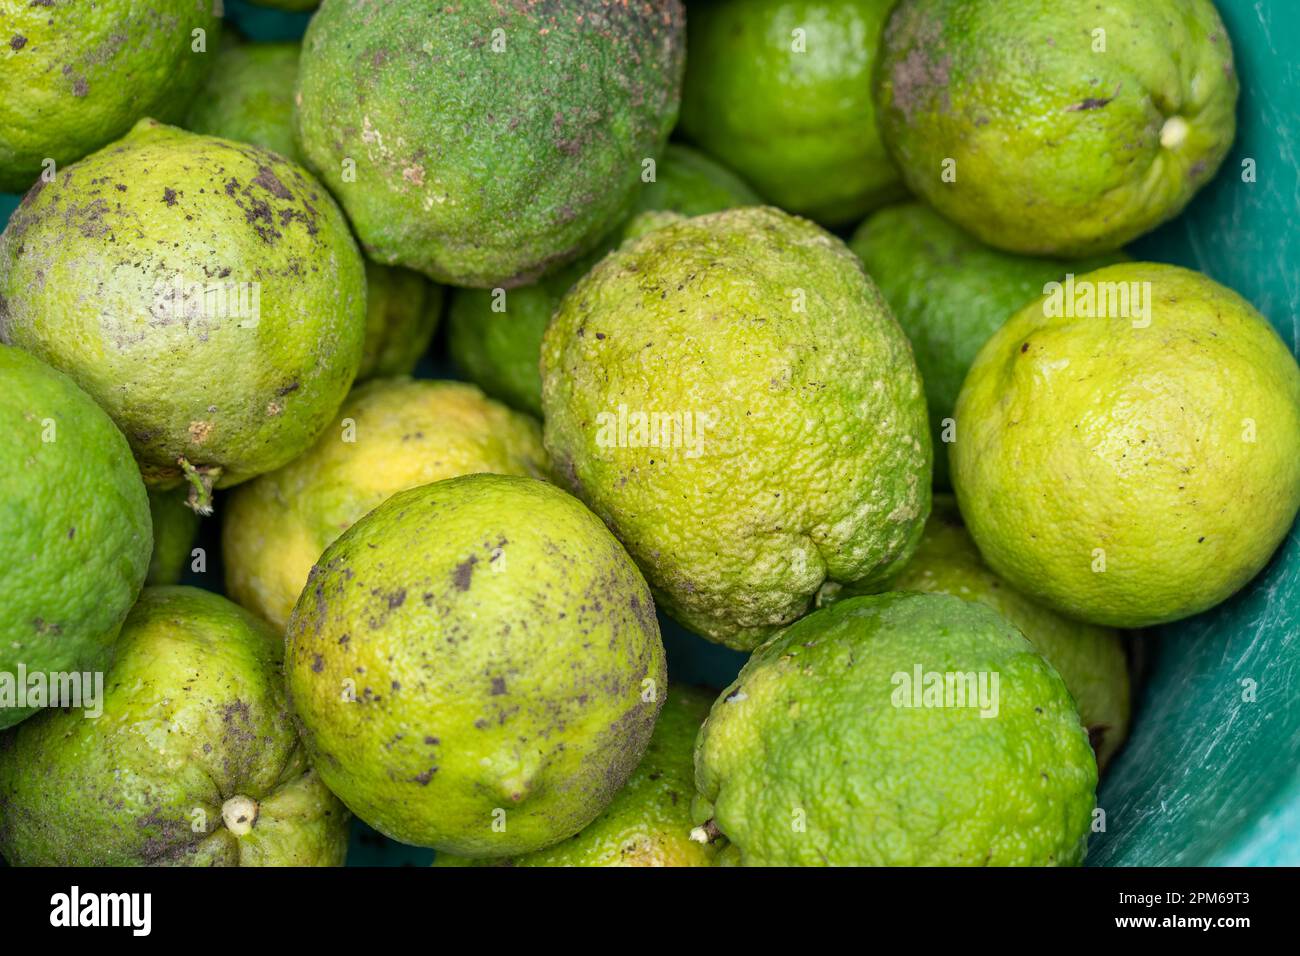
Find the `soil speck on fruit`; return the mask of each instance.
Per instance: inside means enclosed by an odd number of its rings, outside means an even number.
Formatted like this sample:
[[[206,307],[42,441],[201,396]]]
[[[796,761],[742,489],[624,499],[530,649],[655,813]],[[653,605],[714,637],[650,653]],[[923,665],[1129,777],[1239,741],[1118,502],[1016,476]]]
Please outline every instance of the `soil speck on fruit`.
[[[473,572],[474,566],[477,562],[477,556],[472,555],[456,566],[453,575],[453,579],[456,589],[463,592],[469,589]]]

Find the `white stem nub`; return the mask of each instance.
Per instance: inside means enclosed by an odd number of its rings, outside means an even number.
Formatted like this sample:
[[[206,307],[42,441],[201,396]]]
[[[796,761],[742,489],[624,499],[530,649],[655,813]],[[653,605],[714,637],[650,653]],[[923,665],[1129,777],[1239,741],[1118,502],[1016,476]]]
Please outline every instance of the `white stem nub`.
[[[1175,149],[1182,145],[1186,139],[1189,131],[1189,126],[1185,119],[1179,116],[1174,116],[1167,119],[1163,125],[1160,135],[1160,141],[1162,146],[1167,149]]]
[[[238,837],[242,837],[251,831],[257,820],[259,809],[258,803],[251,798],[241,795],[237,795],[225,801],[222,807],[222,815],[225,826],[231,833]]]

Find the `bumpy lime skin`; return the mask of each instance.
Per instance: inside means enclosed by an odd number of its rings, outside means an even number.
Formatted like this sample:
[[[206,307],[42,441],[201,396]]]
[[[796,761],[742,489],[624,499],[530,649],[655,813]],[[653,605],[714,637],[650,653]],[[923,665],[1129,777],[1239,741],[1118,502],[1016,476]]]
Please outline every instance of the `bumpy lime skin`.
[[[183,125],[191,131],[259,145],[272,150],[300,165],[302,160],[293,136],[294,89],[298,70],[300,43],[226,43],[216,56],[216,64],[203,88],[191,103]]]
[[[31,187],[51,159],[58,170],[126,134],[141,117],[152,116],[167,122],[178,121],[213,64],[222,26],[211,0],[100,0],[94,4],[9,0],[0,14],[0,192],[17,192]],[[203,31],[205,51],[195,51],[194,31]]]
[[[1178,214],[1197,190],[1213,177],[1233,142],[1238,85],[1229,37],[1210,0],[1145,0],[1115,4],[1029,0],[901,0],[886,29],[875,81],[881,131],[911,190],[990,245],[1025,254],[1079,256],[1113,250]]]
[[[364,264],[340,211],[323,187],[304,170],[266,149],[195,134],[143,120],[125,139],[62,171],[56,182],[32,188],[0,237],[0,339],[34,353],[70,376],[105,408],[128,438],[149,486],[172,487],[183,481],[181,458],[225,487],[285,464],[308,446],[332,417],[357,373],[365,330]]]
[[[479,474],[436,482],[395,495],[344,533],[321,557],[290,619],[287,632],[289,689],[314,764],[332,791],[367,823],[394,839],[474,858],[528,853],[572,836],[593,820],[622,787],[644,753],[667,687],[664,655],[649,589],[627,554],[597,518],[561,490],[533,478]]]
[[[179,582],[191,557],[191,546],[198,530],[199,516],[187,505],[187,492],[181,489],[171,489],[166,491],[154,490],[149,492],[149,503],[153,529],[153,548],[145,584],[150,585],[171,585]]]
[[[0,345],[0,672],[16,681],[19,663],[30,673],[62,673],[101,669],[110,658],[112,644],[144,581],[152,542],[148,497],[124,437],[104,412],[67,377],[22,351]],[[0,730],[31,716],[35,709],[4,706],[0,708]]]
[[[695,819],[730,841],[719,862],[743,865],[918,865],[941,866],[1077,865],[1084,859],[1098,773],[1088,739],[1061,678],[1013,626],[988,607],[945,595],[896,592],[847,600],[807,616],[759,649],[713,707],[697,741]],[[997,715],[984,718],[977,707],[896,706],[895,693],[909,699],[894,675],[912,675],[917,664],[925,671],[998,674]]]
[[[309,162],[345,207],[369,256],[382,264],[408,266],[440,282],[485,288],[523,286],[589,250],[626,212],[646,159],[657,158],[676,120],[684,60],[685,13],[679,0],[538,0],[523,5],[464,0],[430,7],[426,0],[325,0],[305,34],[295,114],[299,142]]]
[[[242,866],[341,865],[346,851],[348,813],[309,767],[286,705],[279,635],[266,624],[218,595],[188,587],[146,588],[123,627],[114,663],[104,678],[103,715],[90,720],[81,710],[48,711],[0,738],[0,853],[15,865],[131,866],[136,865]],[[249,831],[239,836],[224,825],[222,806],[238,795],[256,802],[258,811]]]
[[[914,557],[891,584],[891,589],[949,594],[990,606],[1018,628],[1059,673],[1075,701],[1102,771],[1126,738],[1130,713],[1130,684],[1126,654],[1119,632],[1066,618],[1019,592],[987,567],[966,530],[953,496],[936,494],[928,523]]]
[[[832,226],[850,223],[905,190],[878,132],[871,87],[880,36],[894,0],[716,0],[691,5],[687,75],[683,86],[682,129],[694,142],[738,171],[774,205]]]
[[[445,867],[488,865],[535,867],[684,867],[713,865],[719,846],[692,840],[691,802],[694,794],[694,742],[714,699],[714,693],[679,684],[672,684],[642,761],[618,795],[594,821],[576,835],[542,851],[499,860],[474,860],[438,853],[434,866]]]
[[[686,220],[655,230],[606,257],[563,300],[545,335],[542,357],[546,443],[559,479],[606,520],[644,570],[662,607],[690,629],[714,641],[745,650],[805,613],[824,582],[881,584],[911,556],[929,511],[931,452],[922,388],[906,338],[856,257],[839,241],[811,223],[767,207],[748,207]],[[634,414],[671,416],[667,439],[616,429],[620,406]]]
[[[1127,258],[1122,252],[1077,260],[1035,258],[1008,253],[987,246],[923,204],[915,202],[893,205],[878,211],[859,226],[849,246],[860,257],[911,342],[926,393],[935,456],[934,485],[938,490],[950,487],[944,438],[945,419],[950,419],[964,378],[980,347],[1010,315],[1042,294],[1046,283],[1062,280],[1068,272],[1080,275]]]
[[[550,473],[538,423],[493,401],[469,383],[398,379],[372,381],[353,390],[333,422],[309,450],[283,468],[240,486],[224,504],[222,549],[227,591],[238,603],[283,629],[317,559],[341,533],[396,492],[435,481],[478,472],[545,477]]]
[[[638,185],[632,213],[625,223],[602,241],[596,250],[538,282],[506,293],[503,312],[494,310],[494,292],[463,288],[454,291],[449,312],[448,346],[454,360],[464,373],[489,393],[516,408],[542,416],[539,358],[543,334],[554,310],[567,291],[606,253],[617,246],[628,224],[641,213],[670,210],[692,217],[739,206],[760,204],[759,196],[732,172],[692,148],[669,143],[656,167],[655,181]]]
[[[1008,320],[980,351],[964,383],[955,411],[959,439],[949,447],[954,488],[968,528],[989,566],[1016,587],[1068,616],[1106,626],[1134,628],[1169,622],[1200,612],[1228,598],[1259,572],[1285,536],[1300,508],[1300,367],[1271,325],[1240,296],[1199,273],[1163,264],[1127,262],[1076,278],[1077,287],[1105,288],[1108,283],[1150,284],[1150,316],[1048,317],[1043,301],[1033,302]]]

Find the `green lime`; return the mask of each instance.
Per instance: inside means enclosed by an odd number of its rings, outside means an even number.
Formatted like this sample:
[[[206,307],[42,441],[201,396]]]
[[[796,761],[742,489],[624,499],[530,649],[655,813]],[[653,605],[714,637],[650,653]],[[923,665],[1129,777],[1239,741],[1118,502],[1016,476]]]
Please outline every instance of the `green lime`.
[[[341,213],[319,183],[303,170],[269,150],[177,130],[145,120],[121,141],[64,170],[57,181],[30,191],[0,239],[0,336],[66,372],[107,410],[131,443],[147,484],[167,489],[191,481],[196,509],[206,510],[209,488],[232,485],[287,463],[308,447],[333,416],[360,366],[365,326],[364,264]]]
[[[150,585],[171,585],[179,582],[191,558],[191,548],[198,530],[199,516],[188,506],[186,491],[178,489],[165,491],[155,490],[149,491],[149,504],[153,528],[153,549],[145,584]]]
[[[775,205],[833,226],[849,223],[903,191],[899,175],[880,140],[871,92],[871,80],[881,33],[894,0],[714,0],[691,5],[687,73],[683,89],[682,128],[691,139],[738,171]]]
[[[448,344],[453,358],[464,373],[490,394],[515,407],[541,417],[541,378],[538,365],[542,339],[547,323],[565,293],[601,258],[625,237],[628,225],[641,213],[670,210],[691,216],[759,203],[757,195],[730,171],[689,147],[671,144],[665,150],[653,182],[643,183],[637,191],[632,216],[617,230],[605,238],[596,250],[536,283],[513,290],[456,289],[450,305]]]
[[[215,4],[207,0],[96,0],[94,6],[50,0],[7,0],[0,9],[0,193],[26,190],[41,176],[53,176],[70,164],[126,134],[140,118],[151,116],[168,123],[179,120],[213,64],[221,29]]]
[[[381,5],[325,0],[305,36],[296,97],[298,139],[306,158],[344,206],[370,258],[383,264],[410,267],[440,282],[485,288],[525,285],[591,249],[627,210],[646,162],[658,156],[676,119],[684,57],[684,12],[678,0],[652,4],[610,0],[571,0],[563,4],[476,3],[430,5],[424,0],[389,0]]]
[[[1021,865],[1076,865],[1084,859],[1094,803],[1097,767],[1072,699],[1059,676],[1014,627],[987,606],[944,595],[899,592],[845,600],[805,617],[759,649],[716,703],[700,733],[696,756],[698,840],[727,841],[719,862],[744,865]]]
[[[949,594],[990,606],[1015,625],[1059,673],[1075,701],[1102,770],[1127,737],[1130,713],[1129,678],[1125,648],[1118,632],[1062,617],[1008,585],[985,565],[964,526],[954,498],[949,495],[935,495],[931,514],[915,555],[891,585],[894,590]],[[843,588],[839,596],[848,597],[852,590]]]
[[[578,834],[549,848],[502,860],[473,860],[439,853],[434,866],[499,865],[533,867],[683,867],[711,865],[717,847],[690,840],[692,828],[690,808],[694,790],[693,744],[713,701],[713,693],[672,683],[641,763],[606,809]]]
[[[338,536],[396,492],[458,475],[485,472],[543,477],[548,472],[538,424],[486,398],[475,386],[460,383],[394,379],[375,381],[355,389],[313,447],[285,467],[242,486],[226,501],[223,528],[223,552],[227,592],[240,604],[283,629],[317,559]]]
[[[1168,265],[1127,262],[1073,278],[1015,314],[982,348],[969,373],[956,406],[957,440],[951,447],[952,479],[968,528],[989,566],[1013,586],[1070,617],[1108,626],[1139,627],[1176,620],[1216,605],[1257,574],[1288,531],[1300,505],[1300,367],[1272,327],[1240,296],[1198,273]]]
[[[423,276],[405,269],[385,267],[366,261],[367,292],[367,329],[358,381],[412,374],[421,357],[428,351],[441,316],[444,296],[443,287],[429,282]]]
[[[911,342],[925,388],[935,454],[934,481],[936,488],[950,487],[945,442],[953,441],[953,408],[967,371],[982,344],[1012,313],[1040,296],[1047,283],[1063,279],[1068,272],[1081,274],[1126,258],[1122,253],[1075,261],[1021,256],[986,246],[923,204],[914,202],[890,206],[873,214],[858,229],[849,245],[864,263]]]
[[[877,75],[876,93],[882,133],[911,190],[988,244],[1026,254],[1080,256],[1113,250],[1178,214],[1218,169],[1233,142],[1238,84],[1229,37],[1210,0],[1114,0],[1105,4],[1072,0],[900,0],[886,28]]]
[[[392,839],[471,857],[517,855],[546,847],[579,832],[605,808],[635,769],[647,746],[666,688],[664,655],[650,593],[631,559],[596,516],[551,484],[524,477],[475,474],[428,484],[394,495],[338,538],[319,560],[290,620],[287,633],[288,686],[314,765],[330,788],[362,819]]]
[[[24,674],[52,675],[99,670],[110,660],[112,644],[145,579],[151,543],[149,506],[145,489],[124,437],[104,412],[67,377],[22,351],[0,345],[0,546],[0,729],[16,724],[53,700],[29,701]]]
[[[26,722],[13,733],[0,738],[0,854],[18,866],[236,865],[241,866],[341,865],[346,851],[348,813],[310,768],[286,705],[279,635],[266,624],[216,594],[188,587],[147,588],[123,626],[116,657],[96,696],[95,709],[49,711]]]
[[[546,332],[542,356],[546,442],[560,479],[604,518],[641,566],[664,609],[693,632],[736,648],[748,649],[806,612],[825,582],[881,585],[908,561],[929,511],[931,450],[921,383],[907,340],[857,259],[840,241],[812,224],[768,207],[749,207],[689,219],[652,231],[606,257],[565,297]]]

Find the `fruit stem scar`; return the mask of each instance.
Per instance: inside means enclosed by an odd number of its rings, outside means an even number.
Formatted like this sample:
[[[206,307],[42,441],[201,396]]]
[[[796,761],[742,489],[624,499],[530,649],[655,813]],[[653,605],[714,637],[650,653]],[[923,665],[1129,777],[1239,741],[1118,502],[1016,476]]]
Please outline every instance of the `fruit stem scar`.
[[[251,831],[258,819],[259,807],[258,803],[249,797],[242,795],[237,795],[225,801],[222,807],[222,815],[225,826],[231,833],[238,837],[242,837]]]
[[[714,842],[723,835],[712,818],[711,818],[702,825],[694,828],[691,832],[689,837],[691,841],[703,844],[710,844]]]
[[[221,466],[194,466],[183,456],[176,460],[190,486],[186,504],[196,513],[202,516],[209,516],[213,513],[212,502],[212,490],[222,471]]]
[[[1167,149],[1175,149],[1182,145],[1186,139],[1189,129],[1187,122],[1181,116],[1172,116],[1166,120],[1161,130],[1160,137],[1161,145]]]

